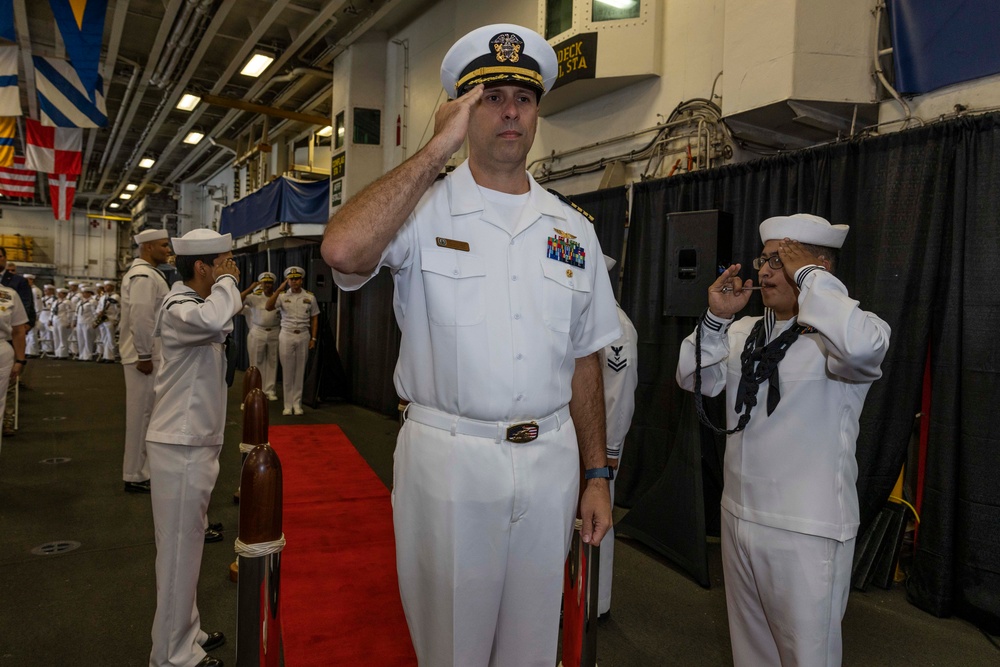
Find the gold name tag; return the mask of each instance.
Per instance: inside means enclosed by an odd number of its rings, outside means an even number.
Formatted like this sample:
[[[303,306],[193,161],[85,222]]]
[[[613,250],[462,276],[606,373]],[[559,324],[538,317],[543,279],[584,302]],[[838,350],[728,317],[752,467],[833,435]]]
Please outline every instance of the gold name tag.
[[[470,246],[467,242],[448,239],[441,237],[437,237],[436,242],[439,247],[447,248],[465,252],[470,252]]]

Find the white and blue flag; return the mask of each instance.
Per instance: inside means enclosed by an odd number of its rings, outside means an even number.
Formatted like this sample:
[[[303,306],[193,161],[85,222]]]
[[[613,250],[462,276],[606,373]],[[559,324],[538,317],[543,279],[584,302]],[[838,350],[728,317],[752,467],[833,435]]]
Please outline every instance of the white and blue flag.
[[[107,123],[107,115],[104,86],[102,78],[98,76],[94,90],[87,90],[70,61],[33,55],[35,71],[35,80],[39,104],[39,115],[42,124],[48,126],[90,128],[105,127]]]
[[[0,46],[0,117],[22,116],[22,111],[18,81],[18,64],[17,59],[19,51],[18,46]]]

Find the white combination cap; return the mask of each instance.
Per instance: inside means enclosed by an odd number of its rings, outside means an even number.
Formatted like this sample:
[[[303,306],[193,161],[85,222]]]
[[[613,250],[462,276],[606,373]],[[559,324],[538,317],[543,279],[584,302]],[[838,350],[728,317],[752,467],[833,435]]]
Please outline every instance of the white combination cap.
[[[108,286],[115,286],[116,283],[113,281],[107,280],[103,282],[103,285]]]
[[[787,238],[808,244],[832,248],[841,248],[846,238],[849,229],[849,225],[831,225],[825,218],[805,213],[798,213],[788,216],[779,216],[768,218],[761,223],[759,228],[761,240],[765,243],[770,240]]]
[[[46,284],[43,286],[43,290],[51,289],[55,289],[55,286],[51,284]]]
[[[300,278],[304,276],[304,271],[301,267],[295,266],[290,266],[284,270],[283,276],[286,278]]]
[[[78,284],[78,282],[73,280],[68,280],[66,284],[70,287],[79,285]]]
[[[137,245],[144,243],[162,239],[167,239],[168,235],[167,231],[163,229],[147,229],[137,234],[132,238]]]
[[[194,256],[224,253],[232,250],[232,238],[231,234],[220,235],[219,233],[209,229],[195,229],[179,238],[172,238],[171,241],[175,254],[179,256]]]
[[[268,281],[272,282],[276,281],[276,276],[274,273],[267,271],[260,273],[257,279],[258,282],[268,282]]]
[[[33,274],[25,274],[22,276],[26,279],[34,279],[37,277]]]
[[[443,59],[441,69],[441,82],[450,98],[455,98],[479,84],[521,84],[536,90],[540,96],[550,89],[558,77],[558,64],[555,51],[541,35],[531,29],[512,24],[493,24],[475,29],[461,38],[452,46]]]

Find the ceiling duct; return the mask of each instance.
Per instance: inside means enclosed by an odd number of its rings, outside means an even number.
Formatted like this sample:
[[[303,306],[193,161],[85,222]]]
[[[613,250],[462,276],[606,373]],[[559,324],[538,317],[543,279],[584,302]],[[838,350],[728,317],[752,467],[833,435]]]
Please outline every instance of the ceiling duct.
[[[158,63],[156,70],[150,80],[151,84],[162,89],[168,84],[182,57],[189,52],[188,48],[196,35],[203,27],[214,0],[187,0],[181,14],[175,22],[167,43],[165,51]]]

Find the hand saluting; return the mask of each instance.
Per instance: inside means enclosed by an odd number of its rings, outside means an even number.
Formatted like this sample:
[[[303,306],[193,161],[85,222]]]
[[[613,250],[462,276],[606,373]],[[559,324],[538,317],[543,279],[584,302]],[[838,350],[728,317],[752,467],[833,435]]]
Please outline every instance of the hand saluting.
[[[800,268],[809,265],[814,265],[823,266],[828,269],[830,268],[828,263],[824,263],[824,257],[814,255],[803,246],[800,242],[785,237],[779,244],[778,249],[778,255],[781,260],[783,269],[787,275],[790,282],[794,284],[795,274]]]

